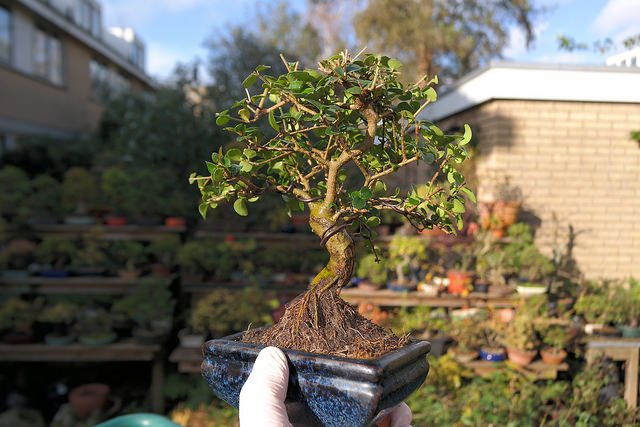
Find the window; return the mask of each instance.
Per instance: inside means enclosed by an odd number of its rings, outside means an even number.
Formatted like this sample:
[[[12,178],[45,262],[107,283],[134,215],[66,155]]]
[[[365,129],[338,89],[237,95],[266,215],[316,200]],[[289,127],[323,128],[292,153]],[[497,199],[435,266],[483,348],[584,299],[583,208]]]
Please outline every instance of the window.
[[[63,66],[62,45],[60,39],[40,29],[36,29],[35,33],[34,56],[34,71],[36,75],[59,85],[63,85]]]
[[[139,41],[134,41],[131,45],[130,56],[129,61],[138,68],[144,71],[144,47]]]
[[[9,10],[4,7],[0,6],[0,61],[10,61],[11,51],[11,14]]]
[[[108,99],[110,90],[108,78],[108,70],[105,64],[97,60],[91,60],[90,65],[90,72],[92,95],[95,100],[99,102],[106,102]]]
[[[101,20],[99,7],[95,4],[87,0],[81,0],[77,2],[77,22],[79,26],[91,34],[96,37],[100,37],[101,33]]]

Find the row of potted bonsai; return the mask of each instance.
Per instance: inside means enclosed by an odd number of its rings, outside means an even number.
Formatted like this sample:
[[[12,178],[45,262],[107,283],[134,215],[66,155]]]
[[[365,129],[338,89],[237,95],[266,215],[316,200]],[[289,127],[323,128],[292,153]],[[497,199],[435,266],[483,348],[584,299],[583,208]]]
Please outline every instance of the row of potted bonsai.
[[[356,284],[365,289],[378,289],[386,285],[390,289],[400,291],[417,289],[435,295],[447,288],[448,293],[465,295],[472,291],[480,292],[504,293],[517,288],[519,292],[530,294],[545,292],[556,268],[552,260],[541,253],[534,244],[530,227],[523,223],[516,223],[508,228],[507,237],[503,238],[496,237],[491,231],[478,231],[471,236],[470,242],[455,244],[451,247],[423,236],[395,234],[386,249],[377,249],[380,255],[370,254],[366,255],[359,260],[356,271]],[[507,283],[515,286],[508,287]]]
[[[161,225],[164,221],[165,225],[181,227],[185,225],[184,217],[191,214],[189,201],[185,199],[184,191],[169,187],[173,181],[169,179],[162,180],[156,171],[141,168],[132,175],[120,167],[111,167],[98,174],[81,167],[70,168],[60,182],[50,175],[42,174],[31,179],[25,172],[16,166],[8,165],[0,169],[0,185],[3,189],[3,193],[0,197],[0,214],[14,223],[53,224],[63,221],[70,224],[94,224],[99,220],[95,215],[103,216],[108,225],[121,226],[131,222],[143,225]]]

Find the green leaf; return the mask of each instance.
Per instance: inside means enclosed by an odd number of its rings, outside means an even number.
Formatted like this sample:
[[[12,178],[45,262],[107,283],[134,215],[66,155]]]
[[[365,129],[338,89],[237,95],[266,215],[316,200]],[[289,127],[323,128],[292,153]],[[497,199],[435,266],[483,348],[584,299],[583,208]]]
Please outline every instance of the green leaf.
[[[470,141],[472,137],[472,132],[468,124],[465,124],[464,127],[464,134],[462,139],[459,144],[461,145],[465,145],[470,142]]]
[[[228,149],[226,156],[229,159],[233,161],[239,161],[242,157],[242,153],[239,149],[233,148],[229,150]]]
[[[206,161],[206,165],[211,176],[212,175],[213,175],[216,169],[217,169],[217,165],[213,163]]]
[[[476,197],[472,190],[466,187],[461,187],[460,190],[464,192],[467,196],[471,202],[476,203]]]
[[[268,120],[271,127],[275,130],[279,132],[280,130],[280,129],[275,119],[273,110],[272,112],[271,110],[268,115]]]
[[[359,195],[356,195],[357,193],[353,195],[352,196],[352,204],[355,209],[364,209],[366,206],[366,201],[362,199]]]
[[[463,223],[463,218],[461,216],[457,216],[456,219],[456,223],[458,230],[462,230],[464,224]],[[454,232],[456,231],[454,230],[453,230]]]
[[[241,216],[246,216],[248,215],[248,211],[246,205],[246,199],[242,198],[239,198],[234,202],[233,207],[237,214]]]
[[[207,203],[201,203],[198,207],[199,212],[203,218],[206,218],[206,214],[209,206]]]
[[[271,68],[270,66],[262,65],[258,65],[255,70],[257,72],[263,71],[263,70]]]
[[[250,116],[250,112],[247,108],[243,108],[238,112],[238,116],[243,120],[246,122],[249,122]]]
[[[218,115],[216,119],[216,125],[221,126],[225,125],[228,121],[229,123],[229,117],[224,115]]]
[[[459,199],[455,198],[454,200],[453,198],[453,205],[452,212],[455,213],[464,213],[466,209],[465,208],[463,204]]]
[[[379,180],[375,183],[374,191],[377,193],[382,193],[387,191],[387,189],[386,185],[383,181]]]
[[[428,100],[432,102],[435,102],[437,99],[437,94],[434,88],[430,87],[425,91],[425,94]]]
[[[342,77],[346,76],[345,75],[344,71],[342,67],[337,67],[334,69],[336,73]]]
[[[399,60],[393,59],[389,59],[387,63],[387,64],[391,69],[396,70],[400,68],[403,64]]]
[[[366,219],[366,222],[369,227],[378,227],[381,223],[380,217],[374,216]]]
[[[253,169],[253,165],[244,161],[241,161],[240,164],[242,173],[243,172],[249,172]]]
[[[354,95],[361,94],[362,90],[359,86],[352,86],[346,90],[347,93],[354,94]]]
[[[372,194],[371,190],[367,187],[362,187],[359,192],[361,198],[366,201],[367,200],[368,200],[371,198]]]
[[[242,82],[242,86],[245,88],[249,88],[250,87],[255,83],[257,79],[257,75],[252,73]]]
[[[251,149],[244,149],[243,154],[247,159],[251,159],[256,156],[257,152]]]

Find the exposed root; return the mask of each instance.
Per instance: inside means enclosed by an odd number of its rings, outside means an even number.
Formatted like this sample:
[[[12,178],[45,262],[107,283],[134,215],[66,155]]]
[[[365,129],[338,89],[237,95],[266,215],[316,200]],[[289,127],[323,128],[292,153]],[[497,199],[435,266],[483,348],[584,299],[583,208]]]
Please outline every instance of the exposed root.
[[[407,337],[397,337],[360,315],[356,309],[340,298],[335,288],[330,288],[323,292],[308,291],[290,303],[280,321],[266,330],[250,330],[243,335],[242,341],[263,345],[269,345],[321,354],[363,359],[374,358],[403,346],[407,343]]]

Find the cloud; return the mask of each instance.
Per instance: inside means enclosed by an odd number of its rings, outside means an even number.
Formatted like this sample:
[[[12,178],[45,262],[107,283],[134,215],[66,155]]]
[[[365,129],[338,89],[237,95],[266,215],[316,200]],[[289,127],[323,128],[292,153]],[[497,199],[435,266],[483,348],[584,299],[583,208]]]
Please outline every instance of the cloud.
[[[630,36],[638,33],[638,22],[640,22],[640,1],[636,0],[609,0],[593,23],[592,28],[598,33],[598,37],[610,37],[618,41],[622,38]]]
[[[519,27],[513,27],[509,33],[509,42],[503,53],[503,57],[511,59],[515,59],[524,55],[527,53],[526,38],[525,32]],[[549,26],[549,22],[543,21],[545,22],[539,22],[535,25],[533,30],[536,40],[538,40],[543,32],[547,30]]]

